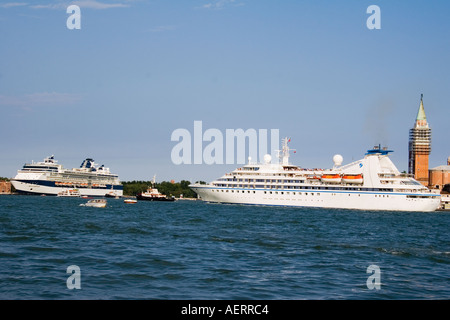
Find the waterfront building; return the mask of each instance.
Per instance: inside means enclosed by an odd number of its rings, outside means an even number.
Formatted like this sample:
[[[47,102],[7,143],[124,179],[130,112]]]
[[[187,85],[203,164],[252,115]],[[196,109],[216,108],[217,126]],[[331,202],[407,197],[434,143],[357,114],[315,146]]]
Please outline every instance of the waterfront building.
[[[448,157],[447,161],[447,165],[441,165],[436,167],[429,170],[429,186],[430,188],[442,190],[443,189],[445,185],[450,184],[450,157]]]
[[[8,181],[0,181],[0,194],[10,194],[11,192],[11,183]]]

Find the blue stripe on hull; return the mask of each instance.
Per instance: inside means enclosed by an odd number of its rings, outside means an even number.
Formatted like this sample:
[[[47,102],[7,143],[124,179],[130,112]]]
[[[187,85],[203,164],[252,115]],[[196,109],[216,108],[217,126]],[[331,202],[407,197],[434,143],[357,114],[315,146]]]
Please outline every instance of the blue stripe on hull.
[[[258,188],[252,189],[237,188],[215,187],[194,187],[193,189],[197,188],[198,189],[208,189],[212,190],[213,189],[241,191],[256,191],[279,192],[299,192],[308,193],[306,192],[315,193],[330,193],[353,194],[359,194],[363,195],[366,194],[389,195],[395,195],[418,196],[423,196],[433,198],[442,196],[440,194],[426,193],[409,193],[393,192],[395,191],[389,192],[381,191],[377,192],[373,191],[368,191],[346,190],[334,190],[312,189],[262,189]]]
[[[29,192],[18,190],[16,190],[17,193],[21,195],[28,195],[39,196],[43,195],[50,196],[57,196],[57,194],[51,193],[52,194],[48,193]]]

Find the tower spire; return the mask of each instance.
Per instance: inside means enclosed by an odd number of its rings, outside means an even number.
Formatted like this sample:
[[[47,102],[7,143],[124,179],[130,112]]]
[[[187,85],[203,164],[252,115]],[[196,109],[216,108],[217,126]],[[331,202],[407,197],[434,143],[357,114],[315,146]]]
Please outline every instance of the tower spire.
[[[423,94],[421,94],[421,99],[418,112],[417,114],[415,127],[428,127],[428,125],[424,108],[423,101]]]

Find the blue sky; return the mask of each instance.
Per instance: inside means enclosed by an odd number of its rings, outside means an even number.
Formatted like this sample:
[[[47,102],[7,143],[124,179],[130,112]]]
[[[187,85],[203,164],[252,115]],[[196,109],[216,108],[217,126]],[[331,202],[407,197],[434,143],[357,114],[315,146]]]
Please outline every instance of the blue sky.
[[[158,180],[213,180],[238,165],[174,165],[171,160],[171,150],[177,144],[171,140],[171,133],[180,127],[193,132],[194,120],[202,121],[204,129],[279,129],[280,135],[291,137],[291,147],[298,151],[290,160],[301,167],[331,167],[333,154],[343,154],[344,164],[361,158],[368,149],[380,143],[395,151],[391,157],[400,170],[407,170],[409,129],[413,126],[422,92],[426,114],[432,130],[431,168],[445,163],[450,153],[449,133],[450,71],[450,1],[398,1],[233,0],[116,0],[51,1],[0,0],[0,90],[1,138],[0,176],[13,177],[23,163],[53,154],[66,167],[78,167],[85,157],[91,157],[118,173],[122,180],[150,180],[155,173]],[[81,9],[81,30],[68,30],[66,7],[76,3]],[[381,30],[370,30],[366,27],[367,7],[374,4],[381,8]]]

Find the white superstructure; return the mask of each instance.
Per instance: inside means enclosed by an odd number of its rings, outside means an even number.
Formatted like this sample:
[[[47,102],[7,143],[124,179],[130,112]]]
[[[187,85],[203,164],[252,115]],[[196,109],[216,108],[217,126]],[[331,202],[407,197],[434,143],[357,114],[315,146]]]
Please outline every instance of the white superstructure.
[[[103,165],[97,168],[92,158],[85,159],[79,168],[68,169],[64,169],[62,165],[58,164],[53,155],[50,157],[46,158],[41,162],[34,162],[24,165],[22,169],[18,170],[17,174],[11,182],[15,189],[20,193],[33,194],[58,195],[58,193],[64,192],[68,189],[78,189],[81,196],[104,196],[111,191],[115,191],[118,196],[123,196],[123,187],[117,175],[110,172],[109,168],[105,168]]]
[[[303,169],[289,163],[289,155],[288,138],[283,140],[283,147],[280,157],[280,163],[271,163],[271,155],[265,155],[263,164],[249,163],[241,168],[235,170],[208,184],[194,184],[190,186],[199,196],[203,200],[209,202],[288,206],[334,208],[372,210],[415,211],[434,211],[440,206],[440,195],[432,192],[407,174],[401,174],[388,156],[391,151],[377,147],[367,152],[364,158],[346,165],[342,165],[342,156],[338,155],[333,156],[335,166],[329,170],[313,169]]]

